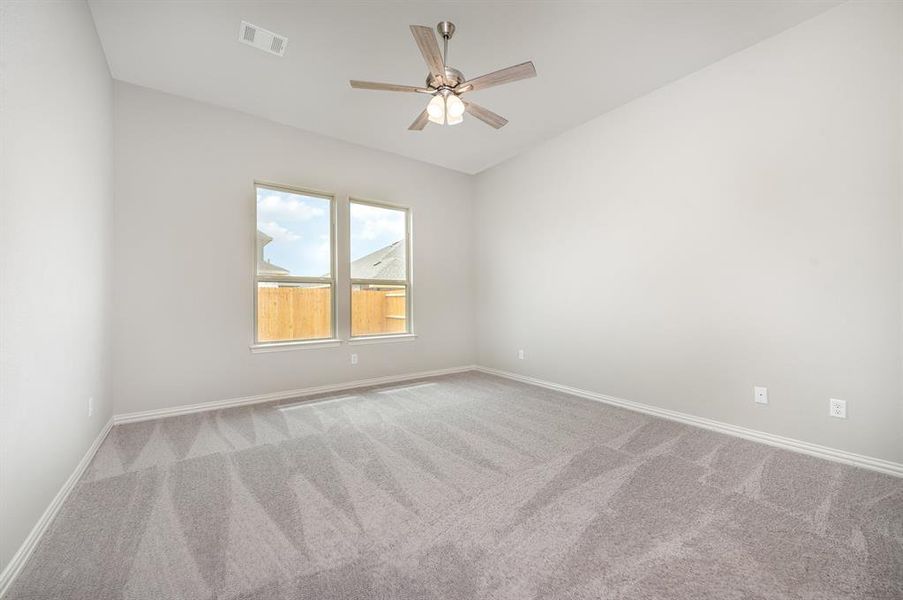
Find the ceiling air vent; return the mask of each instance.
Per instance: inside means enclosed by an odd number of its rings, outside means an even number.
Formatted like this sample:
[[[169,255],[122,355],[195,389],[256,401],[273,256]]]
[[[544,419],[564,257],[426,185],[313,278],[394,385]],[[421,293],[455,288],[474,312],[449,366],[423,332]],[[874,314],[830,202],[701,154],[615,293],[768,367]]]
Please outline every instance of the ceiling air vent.
[[[278,56],[283,56],[288,42],[287,38],[242,20],[239,35],[239,41],[245,44]]]

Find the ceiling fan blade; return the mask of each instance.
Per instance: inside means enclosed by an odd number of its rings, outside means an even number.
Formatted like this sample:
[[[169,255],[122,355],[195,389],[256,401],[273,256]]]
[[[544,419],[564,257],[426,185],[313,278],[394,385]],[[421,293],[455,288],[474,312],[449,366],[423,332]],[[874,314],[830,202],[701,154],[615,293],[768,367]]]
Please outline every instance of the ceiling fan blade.
[[[461,93],[483,89],[494,86],[508,83],[536,76],[535,68],[531,60],[517,65],[480,76],[459,85],[456,89],[456,93]]]
[[[408,129],[414,131],[422,131],[429,122],[429,116],[427,110],[423,110],[413,122]]]
[[[410,28],[417,44],[429,69],[432,76],[440,79],[444,78],[444,67],[442,55],[435,35],[432,28],[424,26],[415,25],[411,25]]]
[[[466,101],[464,101],[466,112],[495,128],[499,129],[507,124],[508,120],[493,112],[479,105]]]
[[[351,87],[357,89],[363,89],[383,91],[402,92],[431,93],[433,91],[414,86],[374,82],[365,81],[351,80],[350,83]]]

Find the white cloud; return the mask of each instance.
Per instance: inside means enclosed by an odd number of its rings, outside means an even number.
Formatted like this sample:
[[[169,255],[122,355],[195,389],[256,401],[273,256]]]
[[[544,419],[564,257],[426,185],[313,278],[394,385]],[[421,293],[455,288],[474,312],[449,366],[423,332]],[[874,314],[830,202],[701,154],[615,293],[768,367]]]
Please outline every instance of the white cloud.
[[[359,232],[357,237],[367,240],[372,240],[384,236],[390,237],[394,240],[402,239],[404,236],[404,223],[395,220],[383,219],[377,219],[373,220],[368,220],[363,223],[363,229]]]
[[[275,219],[281,221],[306,221],[326,214],[325,209],[311,205],[303,200],[280,194],[269,194],[258,201],[258,220]]]
[[[258,228],[276,241],[292,242],[301,239],[301,236],[293,232],[273,221],[267,222],[258,222]]]
[[[392,210],[361,204],[353,204],[352,209],[352,217],[355,222],[353,229],[355,238],[366,240],[371,240],[383,237],[389,238],[393,241],[403,239],[405,234],[405,216],[402,211]]]
[[[330,245],[328,241],[322,242],[315,246],[313,250],[313,256],[318,264],[329,264],[330,254]]]

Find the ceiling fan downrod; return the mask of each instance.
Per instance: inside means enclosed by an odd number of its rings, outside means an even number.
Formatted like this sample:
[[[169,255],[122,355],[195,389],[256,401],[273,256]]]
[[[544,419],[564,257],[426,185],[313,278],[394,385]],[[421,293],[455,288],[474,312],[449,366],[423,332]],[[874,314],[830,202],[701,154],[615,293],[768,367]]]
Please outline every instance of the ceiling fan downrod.
[[[453,37],[455,30],[455,25],[449,21],[442,21],[437,24],[436,30],[443,39],[443,68],[447,68],[448,62],[447,63],[448,45],[449,40]]]

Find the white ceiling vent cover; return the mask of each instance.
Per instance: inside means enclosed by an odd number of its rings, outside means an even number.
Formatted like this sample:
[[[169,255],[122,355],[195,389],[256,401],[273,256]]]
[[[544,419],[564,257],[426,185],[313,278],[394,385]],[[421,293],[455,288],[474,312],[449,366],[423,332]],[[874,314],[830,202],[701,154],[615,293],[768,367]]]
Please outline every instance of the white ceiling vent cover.
[[[287,38],[242,20],[239,35],[239,41],[243,43],[278,56],[283,56],[288,42]]]

